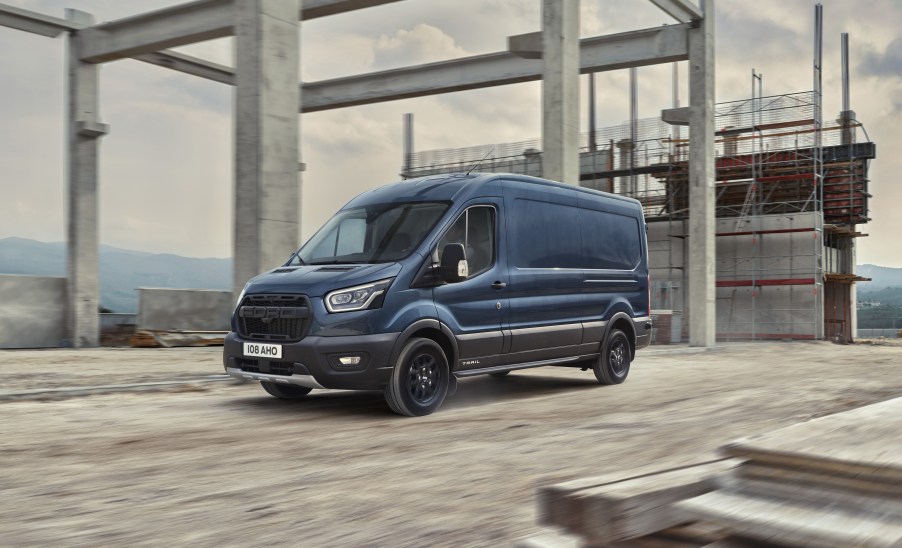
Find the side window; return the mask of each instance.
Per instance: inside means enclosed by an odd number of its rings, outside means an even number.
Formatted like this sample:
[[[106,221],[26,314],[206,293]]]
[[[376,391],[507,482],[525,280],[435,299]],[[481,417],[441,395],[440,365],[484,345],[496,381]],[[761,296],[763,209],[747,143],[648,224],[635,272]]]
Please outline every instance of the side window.
[[[636,218],[618,214],[586,209],[580,209],[579,215],[582,232],[582,248],[584,267],[591,269],[605,269],[632,270],[640,261],[641,249],[639,225]]]
[[[484,206],[475,206],[467,209],[440,239],[437,246],[437,257],[440,262],[443,249],[447,244],[456,243],[464,244],[471,277],[475,276],[487,270],[494,263],[495,251],[495,208]]]
[[[514,266],[521,268],[581,268],[580,232],[578,208],[554,203],[523,199],[516,199],[513,204],[513,224],[518,228],[509,235]]]

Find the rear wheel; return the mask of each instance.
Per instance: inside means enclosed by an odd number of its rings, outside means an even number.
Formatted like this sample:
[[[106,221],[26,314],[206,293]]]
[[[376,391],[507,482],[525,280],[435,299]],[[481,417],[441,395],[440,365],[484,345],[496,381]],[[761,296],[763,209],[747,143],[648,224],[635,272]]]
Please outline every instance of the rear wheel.
[[[632,359],[632,353],[628,337],[624,332],[618,329],[612,329],[603,344],[601,354],[593,367],[593,371],[598,381],[603,384],[620,384],[626,380]]]
[[[297,385],[287,385],[274,383],[265,381],[261,381],[262,386],[266,392],[275,397],[281,399],[296,399],[303,398],[313,389]]]
[[[440,406],[448,392],[450,375],[447,359],[441,347],[432,339],[416,338],[409,341],[402,350],[395,365],[390,381],[385,390],[385,399],[391,409],[399,414],[409,416],[424,416],[432,413]]]

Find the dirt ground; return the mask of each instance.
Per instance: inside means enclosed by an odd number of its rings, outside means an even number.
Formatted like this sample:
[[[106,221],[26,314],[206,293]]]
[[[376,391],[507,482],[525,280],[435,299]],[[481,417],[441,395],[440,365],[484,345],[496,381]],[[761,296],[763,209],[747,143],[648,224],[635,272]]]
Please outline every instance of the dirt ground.
[[[286,402],[267,396],[257,384],[239,385],[213,377],[222,373],[220,349],[0,351],[0,487],[0,544],[11,546],[179,545],[184,546],[506,546],[535,531],[534,490],[538,485],[651,465],[663,468],[704,460],[731,439],[902,395],[902,346],[885,344],[834,345],[829,343],[796,342],[729,345],[707,352],[654,348],[639,353],[626,384],[610,387],[597,386],[590,371],[547,368],[516,372],[504,378],[479,377],[466,379],[435,415],[411,419],[392,415],[379,394],[315,390],[306,400]],[[186,382],[153,390],[72,397],[64,391],[15,399],[11,394],[43,388],[80,387],[171,380]]]

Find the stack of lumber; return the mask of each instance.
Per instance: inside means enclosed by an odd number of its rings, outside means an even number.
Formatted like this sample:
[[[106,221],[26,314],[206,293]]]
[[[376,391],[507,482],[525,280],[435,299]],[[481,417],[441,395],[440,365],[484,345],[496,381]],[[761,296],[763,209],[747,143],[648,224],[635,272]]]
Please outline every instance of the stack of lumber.
[[[222,346],[227,332],[221,331],[170,331],[148,330],[137,330],[129,340],[129,345],[134,348],[164,348],[186,346]]]
[[[790,426],[773,432],[736,441],[721,449],[725,455],[744,460],[729,476],[724,478],[720,489],[677,503],[673,510],[685,517],[717,525],[746,538],[792,546],[858,546],[879,547],[902,546],[902,397],[884,402]]]
[[[663,471],[658,466],[635,469],[627,473],[617,472],[601,476],[576,480],[540,488],[538,492],[538,520],[540,524],[553,527],[567,535],[578,538],[586,545],[611,546],[649,546],[672,547],[704,546],[726,536],[721,530],[701,525],[683,526],[687,518],[671,510],[674,503],[706,493],[718,488],[717,477],[735,468],[740,462],[732,459],[718,459]],[[553,546],[554,531],[550,531],[541,537],[523,542],[523,546]]]

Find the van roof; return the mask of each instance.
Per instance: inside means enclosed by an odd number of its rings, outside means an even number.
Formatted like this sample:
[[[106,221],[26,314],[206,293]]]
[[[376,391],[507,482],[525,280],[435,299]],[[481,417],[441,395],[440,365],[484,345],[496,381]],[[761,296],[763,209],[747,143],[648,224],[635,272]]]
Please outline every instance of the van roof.
[[[455,202],[464,201],[483,194],[486,187],[498,182],[502,179],[554,187],[576,192],[609,198],[629,203],[641,209],[641,204],[635,199],[587,188],[524,175],[501,173],[460,173],[434,175],[406,180],[382,186],[362,193],[349,202],[345,207],[351,208],[370,204],[415,201],[448,201]]]

